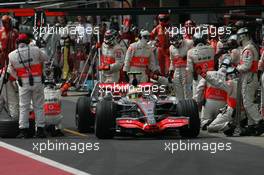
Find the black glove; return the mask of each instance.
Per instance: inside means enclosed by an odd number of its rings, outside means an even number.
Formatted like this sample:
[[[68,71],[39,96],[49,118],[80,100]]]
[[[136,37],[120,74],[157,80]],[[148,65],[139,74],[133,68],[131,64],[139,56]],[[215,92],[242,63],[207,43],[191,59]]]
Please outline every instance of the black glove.
[[[172,83],[172,79],[169,75],[168,77],[168,82],[171,83]]]
[[[170,78],[173,78],[174,72],[173,70],[170,70],[169,75]]]
[[[262,71],[258,70],[257,74],[258,80],[258,81],[262,81],[261,80]]]
[[[237,75],[241,74],[240,73],[238,69],[236,67],[234,70]]]
[[[3,78],[3,83],[5,84],[9,81],[10,73],[7,72]]]
[[[194,71],[193,74],[193,78],[196,82],[198,79],[198,75],[196,71]]]
[[[128,82],[128,84],[130,80],[128,75],[126,71],[124,71],[124,73],[125,77],[124,77],[126,82]]]
[[[135,77],[132,81],[132,85],[135,87],[137,87],[138,83],[138,81]]]
[[[155,74],[159,76],[161,75],[159,70],[155,70],[154,73]]]

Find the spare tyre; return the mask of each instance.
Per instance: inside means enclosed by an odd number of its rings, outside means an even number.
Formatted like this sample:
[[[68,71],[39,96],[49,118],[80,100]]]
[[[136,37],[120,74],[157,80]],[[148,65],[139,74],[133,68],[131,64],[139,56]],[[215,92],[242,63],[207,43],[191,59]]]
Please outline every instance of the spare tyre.
[[[19,123],[17,119],[14,119],[9,116],[8,115],[8,114],[2,112],[0,115],[0,137],[5,138],[15,138],[19,133]]]
[[[182,100],[178,103],[176,108],[178,117],[179,116],[184,116],[189,117],[189,125],[184,127],[180,128],[180,135],[183,137],[190,138],[194,138],[198,136],[200,132],[200,122],[199,113],[198,109],[197,104],[194,100],[190,99],[188,100]]]

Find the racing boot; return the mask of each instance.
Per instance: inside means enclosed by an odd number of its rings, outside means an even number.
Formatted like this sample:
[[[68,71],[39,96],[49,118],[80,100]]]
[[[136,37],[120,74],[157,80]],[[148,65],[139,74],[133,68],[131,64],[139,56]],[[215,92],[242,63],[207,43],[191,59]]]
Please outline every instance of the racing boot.
[[[37,131],[35,137],[38,138],[46,138],[46,133],[45,135],[44,128],[42,127],[37,127]]]
[[[233,123],[229,123],[227,124],[229,129],[225,130],[223,133],[228,137],[234,136],[233,135],[236,127]]]
[[[208,126],[213,122],[210,120],[209,119],[206,123],[201,126],[201,129],[204,131],[206,131]]]
[[[29,138],[33,138],[31,137],[30,137],[29,133],[28,128],[22,128],[24,129],[20,129],[20,133],[18,134],[16,138],[20,138],[22,139]]]
[[[263,134],[264,132],[264,119],[260,120],[258,124],[257,123],[255,130],[256,128],[256,135],[254,136],[259,136]]]
[[[241,119],[240,124],[241,128],[245,128],[248,124],[248,119],[246,118],[242,120]]]
[[[205,123],[202,127],[202,130],[205,131],[206,131],[208,126],[209,126],[211,122],[209,122]]]
[[[246,127],[241,129],[240,137],[241,136],[255,136],[257,134],[256,131],[256,125],[248,125],[250,126],[246,126]]]
[[[52,134],[52,137],[60,137],[64,136],[64,134],[60,129],[56,129]]]
[[[51,125],[47,127],[46,130],[49,134],[50,133],[51,136],[54,137],[59,137],[64,136],[64,133],[59,129],[55,129],[57,128],[53,125]]]

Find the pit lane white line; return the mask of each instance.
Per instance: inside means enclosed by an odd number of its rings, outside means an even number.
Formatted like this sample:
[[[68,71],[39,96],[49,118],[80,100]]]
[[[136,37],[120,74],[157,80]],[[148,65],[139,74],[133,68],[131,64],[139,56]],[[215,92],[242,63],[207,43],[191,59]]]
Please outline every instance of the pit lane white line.
[[[25,156],[43,163],[51,166],[73,174],[84,175],[91,175],[91,174],[84,172],[74,168],[68,166],[52,160],[38,155],[28,151],[22,149],[9,144],[5,143],[1,141],[0,142],[0,147],[2,147],[8,149],[17,153]]]

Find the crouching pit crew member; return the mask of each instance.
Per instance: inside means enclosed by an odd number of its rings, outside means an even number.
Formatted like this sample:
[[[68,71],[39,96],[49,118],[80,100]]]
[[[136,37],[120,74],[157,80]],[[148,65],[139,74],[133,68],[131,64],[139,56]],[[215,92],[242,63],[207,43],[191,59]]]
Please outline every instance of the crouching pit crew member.
[[[220,109],[224,107],[226,105],[226,101],[227,95],[225,90],[220,89],[217,87],[209,83],[206,79],[202,78],[199,82],[196,93],[194,97],[195,100],[198,104],[200,110],[201,108],[201,129],[206,130],[208,125],[213,121],[218,114]],[[218,80],[223,82],[225,81],[226,71],[227,65],[228,67],[230,63],[231,62],[227,59],[223,61],[223,62],[220,69],[217,71],[211,71],[210,75],[213,79]]]
[[[226,75],[227,81],[224,81],[214,78],[211,71],[206,73],[205,72],[201,73],[202,78],[203,77],[209,82],[220,89],[225,90],[227,93],[227,108],[225,108],[207,128],[209,132],[217,132],[222,131],[228,136],[232,136],[234,132],[236,127],[234,124],[234,120],[235,110],[237,106],[237,98],[238,76],[238,72],[235,68],[231,67],[228,67]],[[250,125],[244,128],[241,128],[240,135],[241,136],[245,136],[245,133],[249,133],[250,130],[250,135],[258,136],[262,134],[264,132],[262,122],[257,123],[259,124],[253,126],[251,125]],[[241,100],[241,112],[240,123],[244,118],[245,120],[245,110]]]

